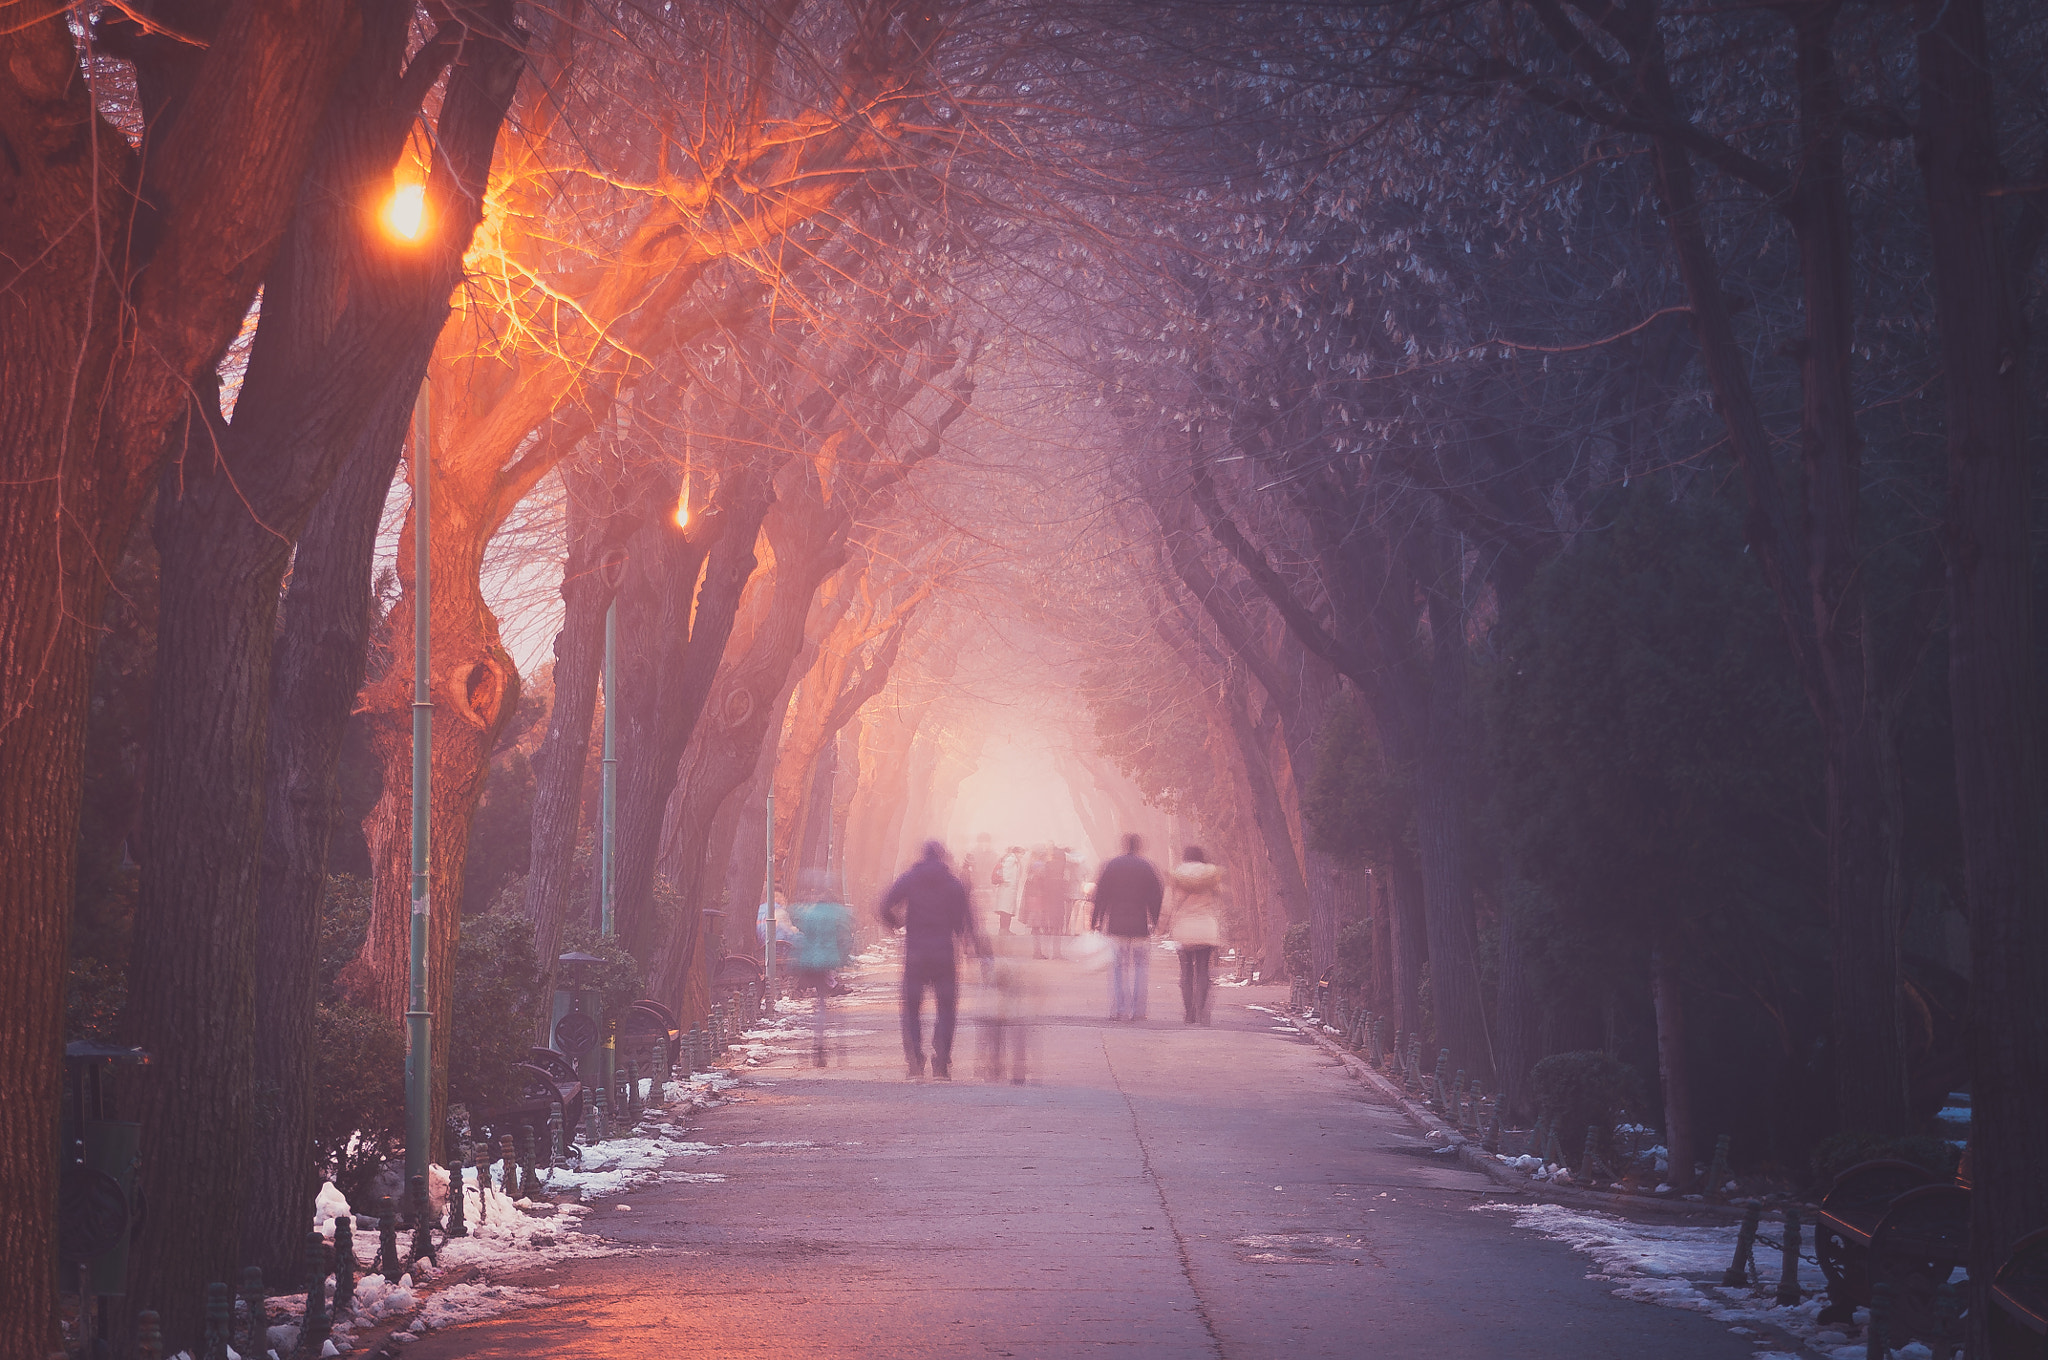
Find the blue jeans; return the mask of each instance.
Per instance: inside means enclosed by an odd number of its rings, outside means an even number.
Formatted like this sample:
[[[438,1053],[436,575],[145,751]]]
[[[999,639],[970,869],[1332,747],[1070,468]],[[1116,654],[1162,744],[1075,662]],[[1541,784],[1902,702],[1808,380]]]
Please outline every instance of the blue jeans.
[[[1146,937],[1113,936],[1110,976],[1112,1019],[1145,1019],[1145,1013],[1151,940]]]

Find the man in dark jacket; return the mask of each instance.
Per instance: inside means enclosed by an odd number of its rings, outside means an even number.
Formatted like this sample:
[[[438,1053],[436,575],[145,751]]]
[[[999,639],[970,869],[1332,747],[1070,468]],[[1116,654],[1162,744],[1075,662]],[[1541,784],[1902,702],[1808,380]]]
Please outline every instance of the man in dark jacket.
[[[1155,868],[1139,854],[1140,840],[1136,835],[1126,837],[1126,852],[1103,865],[1094,888],[1090,928],[1102,930],[1111,938],[1113,952],[1110,972],[1112,1019],[1137,1021],[1145,1018],[1151,933],[1160,918],[1164,886]]]
[[[932,1075],[941,1080],[950,1080],[950,1055],[957,1011],[956,937],[975,938],[967,888],[946,866],[944,845],[932,840],[924,845],[921,860],[897,879],[882,900],[880,916],[888,928],[905,930],[905,959],[901,998],[902,1041],[910,1078],[922,1078],[925,1069],[921,1030],[923,990],[929,985],[934,994],[936,1017],[932,1040]]]

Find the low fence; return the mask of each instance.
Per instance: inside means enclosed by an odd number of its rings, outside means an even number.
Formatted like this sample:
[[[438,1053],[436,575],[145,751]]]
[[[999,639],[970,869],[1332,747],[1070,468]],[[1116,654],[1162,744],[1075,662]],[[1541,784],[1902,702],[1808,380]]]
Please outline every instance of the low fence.
[[[298,1279],[279,1295],[269,1293],[259,1267],[243,1269],[237,1289],[222,1281],[206,1286],[204,1329],[194,1360],[226,1360],[231,1350],[244,1358],[270,1355],[269,1328],[289,1319],[289,1311],[273,1318],[272,1300],[303,1295],[298,1340],[284,1360],[316,1360],[353,1302],[358,1281],[370,1273],[396,1282],[421,1259],[436,1263],[438,1248],[451,1238],[468,1236],[463,1190],[471,1173],[480,1193],[494,1183],[511,1198],[535,1198],[544,1191],[542,1174],[574,1158],[575,1129],[565,1127],[563,1104],[550,1104],[544,1135],[530,1122],[492,1138],[490,1116],[481,1116],[451,1134],[446,1218],[434,1212],[424,1176],[413,1176],[401,1206],[385,1195],[375,1202],[378,1242],[369,1262],[358,1257],[352,1215],[337,1216],[331,1240],[318,1231],[308,1233]],[[735,987],[713,1004],[704,1021],[677,1036],[673,1048],[666,1033],[654,1039],[646,1058],[655,1096],[679,1069],[686,1074],[712,1071],[767,1010],[764,987],[757,981]],[[640,1056],[623,1057],[609,1092],[600,1085],[584,1103],[583,1144],[605,1142],[638,1121],[648,1103],[640,1094]],[[93,1360],[110,1354],[104,1338],[92,1335],[94,1309],[81,1305],[68,1347],[50,1360]],[[166,1349],[159,1312],[145,1308],[136,1313],[134,1360],[164,1360]],[[479,1194],[480,1213],[489,1215],[489,1195]]]

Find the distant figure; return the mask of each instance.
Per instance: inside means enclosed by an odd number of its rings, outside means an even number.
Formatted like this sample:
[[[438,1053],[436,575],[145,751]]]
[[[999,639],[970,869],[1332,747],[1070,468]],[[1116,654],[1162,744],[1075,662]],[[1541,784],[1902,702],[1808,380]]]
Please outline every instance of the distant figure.
[[[1064,933],[1071,902],[1071,867],[1063,851],[1056,847],[1042,846],[1032,853],[1024,888],[1023,918],[1033,937],[1033,958],[1045,958],[1044,941],[1051,939],[1051,958],[1061,958],[1061,937]]]
[[[932,1076],[950,1081],[950,1057],[958,1003],[956,939],[972,940],[975,936],[967,887],[946,867],[944,846],[935,840],[924,844],[921,860],[899,877],[884,896],[879,913],[888,928],[905,930],[905,956],[901,1005],[902,1040],[909,1078],[920,1079],[926,1071],[921,1032],[921,1012],[924,989],[929,985],[934,994],[936,1015],[932,1041]]]
[[[969,890],[973,907],[977,914],[977,924],[985,928],[988,922],[979,913],[993,910],[1002,882],[1000,854],[994,849],[992,836],[985,832],[977,835],[975,847],[963,857],[960,876]]]
[[[765,953],[768,943],[770,921],[774,923],[776,950],[775,964],[779,976],[787,969],[791,951],[798,937],[789,917],[786,896],[778,891],[771,902],[762,902],[757,908],[757,939],[761,944]]]
[[[1216,947],[1220,944],[1221,867],[1209,862],[1200,846],[1187,846],[1181,863],[1171,869],[1168,876],[1178,896],[1167,921],[1167,935],[1175,944],[1180,964],[1180,979],[1185,1024],[1210,1023],[1211,966]]]
[[[1028,866],[1028,855],[1021,846],[1009,846],[991,877],[994,888],[994,914],[998,923],[997,934],[1005,936],[1011,934],[1011,925],[1020,910],[1024,880]]]
[[[1163,887],[1156,869],[1139,854],[1140,837],[1126,836],[1125,853],[1105,863],[1094,885],[1091,928],[1104,931],[1111,939],[1113,949],[1110,973],[1112,1020],[1145,1020],[1150,938],[1162,910]]]
[[[793,969],[799,990],[810,987],[814,992],[814,1066],[823,1067],[827,1064],[827,1007],[834,971],[846,966],[852,957],[855,945],[852,912],[832,893],[829,874],[822,870],[807,870],[799,881],[800,901],[790,909],[790,918],[799,935],[793,950]]]

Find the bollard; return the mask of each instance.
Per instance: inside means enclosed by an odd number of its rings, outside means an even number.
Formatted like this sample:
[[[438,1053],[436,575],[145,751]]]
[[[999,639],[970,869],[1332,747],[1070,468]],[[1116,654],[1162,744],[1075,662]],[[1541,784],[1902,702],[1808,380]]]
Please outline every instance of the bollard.
[[[138,1312],[136,1331],[137,1344],[136,1351],[137,1360],[163,1360],[163,1342],[160,1316],[156,1310],[145,1309]]]
[[[534,1131],[532,1125],[520,1124],[519,1129],[521,1170],[520,1181],[522,1197],[531,1200],[536,1199],[542,1190],[537,1170]]]
[[[1555,1118],[1548,1129],[1542,1159],[1546,1165],[1560,1165],[1564,1161],[1560,1142],[1557,1135]]]
[[[1453,1128],[1462,1128],[1464,1123],[1462,1115],[1466,1083],[1466,1073],[1462,1068],[1456,1071],[1455,1081],[1448,1102],[1448,1116]]]
[[[1796,1306],[1802,1301],[1798,1281],[1798,1268],[1802,1225],[1798,1209],[1789,1206],[1784,1212],[1781,1272],[1775,1299],[1776,1304],[1782,1306]]]
[[[488,1223],[490,1180],[489,1171],[490,1159],[488,1135],[486,1135],[475,1145],[474,1164],[479,1200],[479,1227]]]
[[[594,1090],[584,1104],[584,1142],[586,1146],[594,1145],[599,1142],[596,1098]]]
[[[565,1150],[563,1142],[564,1126],[564,1110],[561,1101],[551,1102],[549,1110],[547,1146],[548,1152],[547,1169],[553,1170],[565,1161]]]
[[[1753,1252],[1761,1217],[1761,1205],[1753,1202],[1745,1212],[1734,1257],[1722,1278],[1721,1285],[1727,1288],[1741,1287],[1748,1283]]]
[[[246,1310],[247,1322],[246,1343],[241,1352],[244,1356],[259,1357],[267,1355],[269,1349],[267,1304],[260,1267],[252,1265],[243,1268],[240,1294]]]
[[[466,1143],[458,1141],[454,1154],[447,1168],[448,1176],[448,1210],[446,1236],[450,1238],[461,1238],[467,1236],[464,1171],[467,1154]]]
[[[1590,1177],[1600,1160],[1598,1156],[1598,1129],[1596,1125],[1589,1125],[1587,1129],[1580,1167],[1581,1174]]]
[[[199,1360],[226,1360],[231,1341],[230,1331],[232,1312],[232,1303],[228,1285],[222,1281],[207,1284],[203,1336]]]
[[[517,1162],[513,1136],[510,1132],[499,1135],[499,1150],[502,1161],[502,1189],[507,1198],[520,1199]]]
[[[644,1110],[640,1090],[639,1069],[637,1063],[629,1062],[627,1066],[628,1094],[627,1108],[629,1120],[636,1120]]]
[[[299,1356],[318,1356],[331,1330],[331,1320],[326,1299],[325,1281],[327,1244],[317,1231],[308,1234],[305,1257],[305,1272],[308,1284],[299,1342],[295,1352]]]
[[[404,1273],[397,1242],[397,1217],[389,1198],[380,1199],[381,1209],[379,1217],[379,1252],[377,1265],[388,1282],[396,1283]]]
[[[1704,1189],[1708,1198],[1714,1200],[1725,1198],[1724,1188],[1730,1177],[1729,1157],[1731,1144],[1730,1135],[1723,1133],[1718,1136]]]
[[[1888,1360],[1890,1349],[1888,1343],[1890,1339],[1893,1289],[1889,1281],[1872,1281],[1865,1344],[1865,1360]]]
[[[338,1316],[352,1304],[356,1283],[357,1262],[354,1249],[352,1220],[346,1215],[336,1218],[333,1242],[334,1268],[334,1286],[331,1310],[333,1315]]]
[[[1490,1155],[1498,1154],[1501,1149],[1502,1118],[1498,1096],[1486,1108],[1486,1117],[1483,1150]]]
[[[608,1094],[603,1082],[591,1088],[593,1099],[589,1108],[594,1109],[595,1119],[593,1142],[609,1140],[611,1133]]]
[[[652,1067],[656,1086],[665,1086],[672,1076],[669,1067],[669,1042],[664,1036],[656,1040],[653,1048]]]
[[[424,1258],[438,1266],[438,1256],[432,1241],[432,1230],[436,1224],[425,1176],[413,1176],[410,1185],[411,1211],[414,1230],[408,1261],[412,1263]]]

